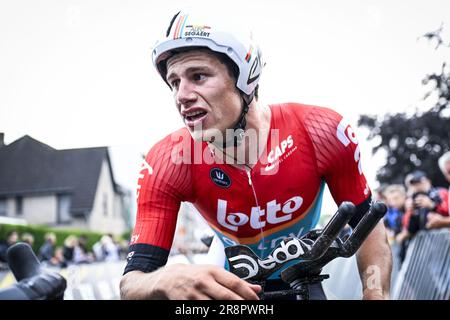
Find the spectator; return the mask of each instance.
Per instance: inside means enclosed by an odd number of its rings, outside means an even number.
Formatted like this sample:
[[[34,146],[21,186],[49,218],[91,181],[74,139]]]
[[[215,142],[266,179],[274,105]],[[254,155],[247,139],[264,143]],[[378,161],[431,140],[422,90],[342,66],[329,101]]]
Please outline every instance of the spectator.
[[[24,233],[21,238],[22,242],[29,244],[32,248],[33,247],[34,241],[34,236],[32,234],[28,233]]]
[[[405,211],[406,191],[403,185],[397,184],[390,185],[384,188],[382,196],[388,207],[388,210],[383,220],[387,231],[389,243],[390,243],[393,257],[393,272],[392,276],[394,277],[400,266],[404,255],[404,251],[406,248],[406,243],[398,243],[395,241],[395,237],[402,232],[402,221]]]
[[[89,263],[93,261],[94,260],[92,254],[88,252],[87,245],[87,238],[85,235],[81,235],[78,239],[77,243],[74,248],[74,251],[73,262],[77,264],[84,263]]]
[[[119,249],[117,245],[115,243],[112,236],[108,234],[103,236],[100,241],[102,250],[103,258],[104,261],[119,261]]]
[[[96,242],[93,246],[93,251],[95,260],[98,261],[104,261],[105,257],[105,254],[104,249],[102,244],[102,240],[100,238],[100,240]]]
[[[74,235],[69,235],[64,241],[63,251],[63,255],[65,260],[68,264],[74,263],[74,254],[75,248],[78,244],[78,238]]]
[[[450,151],[449,151],[445,153],[439,158],[438,163],[441,171],[448,182],[450,183]]]
[[[88,246],[87,244],[88,240],[86,235],[80,235],[78,239],[78,245],[81,250],[84,253],[82,254],[88,255]]]
[[[65,260],[63,253],[63,247],[59,246],[55,248],[53,257],[49,260],[43,262],[49,266],[61,268],[63,268],[67,267],[67,263]]]
[[[54,255],[55,249],[56,240],[56,236],[55,234],[50,232],[51,233],[46,233],[44,237],[45,241],[44,243],[39,250],[39,259],[42,261],[48,261],[52,259]]]
[[[434,188],[424,172],[422,171],[415,171],[408,175],[405,182],[409,189],[410,197],[406,204],[405,225],[411,235],[414,235],[417,231],[425,229],[428,214],[431,212],[435,212],[444,216],[448,216],[448,201],[446,201],[448,194],[447,190],[440,188]]]
[[[406,194],[405,188],[401,185],[390,185],[384,190],[383,195],[385,200],[388,207],[388,210],[384,218],[384,222],[390,237],[392,238],[401,232],[402,228],[402,220],[405,208]]]
[[[429,229],[442,228],[446,227],[450,227],[450,188],[447,193],[447,197],[444,197],[443,201],[446,205],[447,209],[447,214],[438,214],[433,212],[428,215],[426,227]],[[438,162],[440,169],[446,179],[450,184],[450,151],[445,153],[440,157]]]
[[[447,189],[439,188],[434,188],[431,183],[431,182],[423,171],[417,170],[407,175],[405,179],[405,184],[408,189],[407,193],[408,197],[405,203],[405,213],[402,224],[403,225],[403,229],[401,233],[397,235],[396,240],[403,247],[400,254],[402,262],[404,260],[406,253],[407,247],[411,238],[420,230],[426,230],[427,221],[429,215],[432,219],[434,213],[444,216],[448,214],[448,209],[444,200],[448,195]]]
[[[7,235],[6,240],[0,243],[0,262],[7,263],[7,251],[9,247],[18,242],[19,236],[17,232],[18,231],[13,230],[7,233]]]

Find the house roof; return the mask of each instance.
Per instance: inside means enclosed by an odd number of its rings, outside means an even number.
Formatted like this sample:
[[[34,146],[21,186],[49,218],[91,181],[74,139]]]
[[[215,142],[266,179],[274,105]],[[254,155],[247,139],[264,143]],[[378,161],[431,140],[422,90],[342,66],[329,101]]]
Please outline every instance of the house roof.
[[[85,148],[77,149],[57,150],[26,135],[10,144],[0,148],[0,196],[11,196],[50,193],[67,194],[72,195],[71,209],[72,213],[83,213],[92,210],[101,168],[103,161],[107,161],[115,191],[119,193],[119,187],[115,183],[107,147]]]

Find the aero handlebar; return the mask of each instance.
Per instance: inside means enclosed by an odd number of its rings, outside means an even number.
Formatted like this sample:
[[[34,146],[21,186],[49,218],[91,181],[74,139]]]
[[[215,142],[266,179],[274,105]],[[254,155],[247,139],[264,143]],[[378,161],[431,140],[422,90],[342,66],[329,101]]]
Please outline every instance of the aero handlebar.
[[[338,257],[350,257],[357,251],[364,241],[387,211],[386,204],[376,200],[371,206],[369,210],[359,222],[348,237],[340,238],[339,234],[350,220],[355,213],[355,206],[350,202],[343,202],[339,207],[336,213],[322,230],[312,230],[300,238],[289,237],[281,241],[279,245],[264,259],[260,259],[248,246],[238,245],[225,248],[225,252],[230,266],[230,271],[241,278],[253,283],[258,283],[263,285],[267,278],[286,264],[295,260],[300,261],[281,271],[281,279],[290,285],[293,290],[262,293],[261,298],[278,297],[296,294],[300,294],[301,298],[308,299],[309,295],[307,285],[313,283],[322,281],[329,276],[320,274],[323,267],[332,260]]]

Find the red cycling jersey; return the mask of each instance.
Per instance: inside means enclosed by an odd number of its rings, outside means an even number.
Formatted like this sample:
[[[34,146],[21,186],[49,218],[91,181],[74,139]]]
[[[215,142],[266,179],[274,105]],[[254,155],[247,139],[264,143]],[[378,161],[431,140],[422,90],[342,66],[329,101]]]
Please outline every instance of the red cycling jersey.
[[[295,236],[299,237],[315,227],[319,219],[324,186],[326,182],[337,205],[344,201],[350,201],[357,205],[369,199],[371,193],[361,169],[359,146],[353,130],[340,114],[327,108],[291,103],[270,105],[271,115],[270,130],[265,151],[251,170],[245,170],[218,160],[206,143],[194,143],[188,130],[184,128],[173,133],[159,142],[149,151],[142,168],[139,180],[137,218],[130,245],[130,252],[126,272],[135,269],[149,271],[156,268],[146,266],[145,253],[158,257],[157,266],[164,265],[173,240],[179,208],[182,201],[191,202],[215,231],[226,247],[238,243],[248,245],[263,258],[286,236]],[[153,251],[145,248],[158,249]]]

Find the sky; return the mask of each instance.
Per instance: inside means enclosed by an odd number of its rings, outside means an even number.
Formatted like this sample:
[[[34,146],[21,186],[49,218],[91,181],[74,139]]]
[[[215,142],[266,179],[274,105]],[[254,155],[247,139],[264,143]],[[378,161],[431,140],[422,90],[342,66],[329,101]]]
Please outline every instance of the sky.
[[[212,6],[234,21],[243,20],[251,27],[260,45],[266,64],[260,83],[261,103],[297,102],[330,107],[344,115],[356,130],[360,141],[363,169],[371,186],[376,186],[375,174],[383,162],[382,155],[371,157],[371,145],[365,139],[367,132],[355,126],[360,114],[382,114],[407,111],[427,104],[421,100],[426,91],[421,82],[426,74],[438,71],[444,58],[444,50],[434,50],[434,46],[419,37],[444,25],[445,34],[450,41],[450,0],[409,0],[328,0],[294,1],[228,0],[221,9],[214,1],[92,0],[0,0],[0,132],[5,132],[5,142],[10,143],[26,134],[57,149],[110,146],[116,178],[120,184],[131,189],[135,188],[141,157],[154,143],[183,125],[175,109],[171,93],[153,68],[151,61],[151,47],[164,33],[173,14],[187,5]]]

